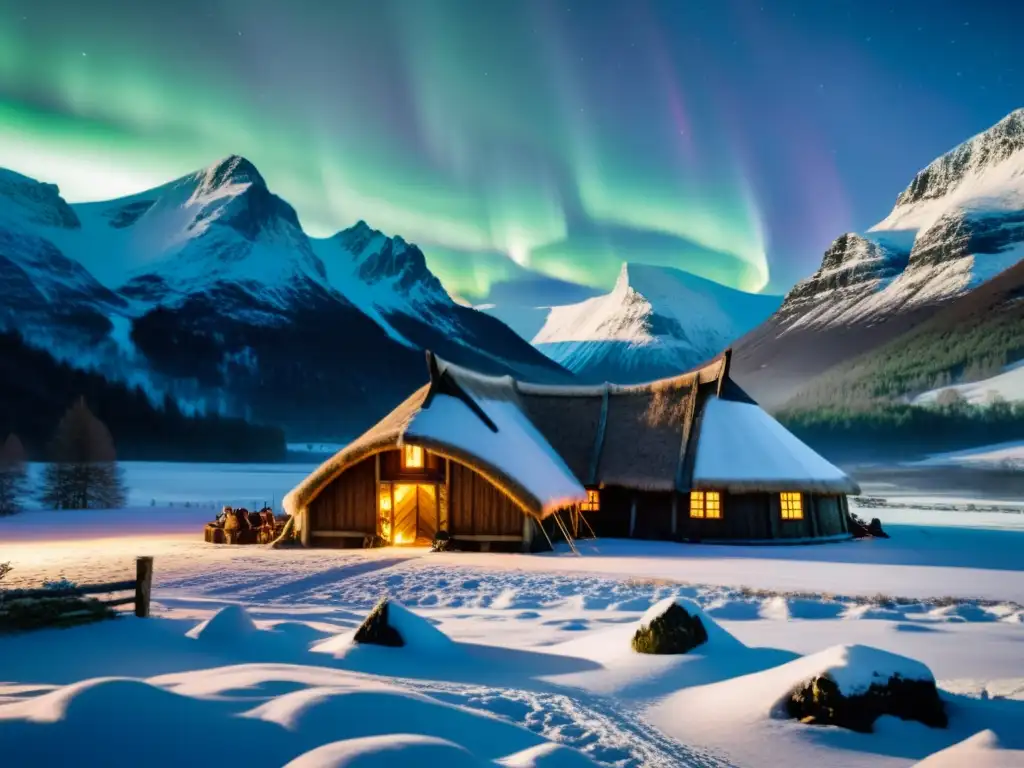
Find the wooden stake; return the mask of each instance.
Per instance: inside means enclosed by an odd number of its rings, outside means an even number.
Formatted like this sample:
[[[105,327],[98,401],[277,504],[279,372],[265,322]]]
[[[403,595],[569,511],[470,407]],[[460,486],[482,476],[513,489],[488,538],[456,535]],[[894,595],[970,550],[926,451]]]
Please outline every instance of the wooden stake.
[[[139,556],[136,560],[135,615],[140,618],[147,618],[150,613],[150,606],[153,571],[153,556]]]

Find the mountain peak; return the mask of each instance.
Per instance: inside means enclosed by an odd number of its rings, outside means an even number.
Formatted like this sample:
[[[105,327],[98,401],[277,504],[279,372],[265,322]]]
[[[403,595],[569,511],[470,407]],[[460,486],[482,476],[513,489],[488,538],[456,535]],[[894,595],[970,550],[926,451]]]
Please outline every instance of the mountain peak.
[[[266,188],[266,182],[253,163],[244,157],[237,155],[230,155],[203,170],[200,174],[203,180],[203,187],[209,189],[216,189],[230,184],[243,185],[251,185],[262,188]]]
[[[972,197],[987,191],[980,188],[992,186],[1001,187],[1004,175],[1014,176],[1024,164],[1024,108],[1014,110],[989,128],[977,134],[933,161],[916,175],[910,185],[898,196],[894,211],[927,200],[935,200],[949,196],[956,192],[969,193]],[[1022,158],[1008,174],[999,174],[999,178],[989,178],[987,183],[978,184],[984,177],[992,175],[993,170],[1014,156]],[[975,184],[964,185],[971,178]]]
[[[0,197],[17,206],[28,219],[34,223],[69,229],[76,229],[80,227],[80,223],[76,215],[60,194],[59,189],[55,184],[41,182],[7,169],[0,169]]]

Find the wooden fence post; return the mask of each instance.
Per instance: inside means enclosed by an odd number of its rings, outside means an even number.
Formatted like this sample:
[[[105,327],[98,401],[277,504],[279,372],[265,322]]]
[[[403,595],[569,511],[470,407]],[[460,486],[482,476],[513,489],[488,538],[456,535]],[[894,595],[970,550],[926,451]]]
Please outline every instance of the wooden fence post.
[[[153,556],[139,556],[136,561],[135,616],[144,618],[149,616],[153,569]]]

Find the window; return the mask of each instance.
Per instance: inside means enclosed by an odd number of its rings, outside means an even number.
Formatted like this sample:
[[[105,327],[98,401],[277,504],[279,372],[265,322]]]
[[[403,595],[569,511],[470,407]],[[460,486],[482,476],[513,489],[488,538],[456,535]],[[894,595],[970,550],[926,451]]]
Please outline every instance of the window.
[[[721,500],[720,493],[715,491],[691,491],[690,496],[690,518],[720,519],[722,517]]]
[[[424,465],[423,447],[411,445],[405,445],[403,451],[403,456],[402,465],[404,469],[422,469]]]
[[[600,498],[598,490],[587,490],[587,501],[581,504],[580,507],[581,511],[599,511],[600,507]]]
[[[780,494],[781,514],[782,520],[803,520],[802,498],[802,494],[798,492],[784,492]]]

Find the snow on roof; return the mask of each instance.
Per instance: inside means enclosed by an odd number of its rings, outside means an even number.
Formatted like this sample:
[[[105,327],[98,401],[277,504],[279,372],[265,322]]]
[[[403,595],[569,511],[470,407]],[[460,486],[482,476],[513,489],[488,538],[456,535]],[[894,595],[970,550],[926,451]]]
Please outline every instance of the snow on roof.
[[[736,491],[817,491],[831,493],[859,493],[859,487],[852,479],[805,444],[756,404],[725,400],[711,395],[706,404],[701,422],[693,478],[693,487]]]
[[[516,482],[535,499],[543,510],[553,510],[586,499],[586,491],[561,458],[514,401],[494,399],[473,395],[474,400],[497,428],[496,433],[459,398],[438,393],[430,403],[416,414],[405,432],[406,441],[413,444],[423,442],[426,447],[452,447],[474,457],[484,465],[489,465]]]

